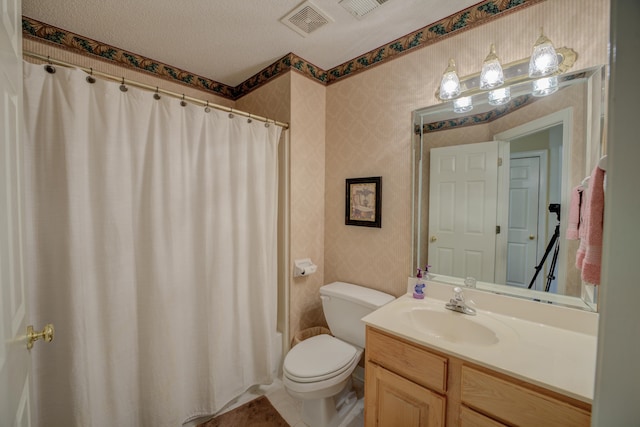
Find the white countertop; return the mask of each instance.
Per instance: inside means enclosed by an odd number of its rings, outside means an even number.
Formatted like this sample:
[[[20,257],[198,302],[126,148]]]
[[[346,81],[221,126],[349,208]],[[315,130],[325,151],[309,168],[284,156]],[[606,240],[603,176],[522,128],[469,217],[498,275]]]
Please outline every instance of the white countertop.
[[[453,342],[426,332],[413,325],[409,313],[412,309],[441,309],[453,294],[451,286],[429,282],[425,292],[426,297],[423,301],[412,298],[410,294],[404,295],[363,318],[367,325],[459,358],[555,391],[588,403],[592,402],[594,391],[598,313],[584,311],[500,295],[496,295],[467,288],[463,288],[467,304],[476,309],[478,316],[450,312],[491,328],[495,331],[500,341],[486,345],[480,345],[463,342]]]

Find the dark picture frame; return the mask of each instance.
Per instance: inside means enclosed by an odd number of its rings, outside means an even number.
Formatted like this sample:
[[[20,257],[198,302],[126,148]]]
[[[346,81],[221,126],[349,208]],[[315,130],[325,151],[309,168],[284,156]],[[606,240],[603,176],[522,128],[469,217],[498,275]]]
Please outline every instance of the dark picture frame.
[[[345,200],[345,225],[352,225],[381,228],[381,197],[382,177],[370,177],[368,178],[352,178],[346,179]]]

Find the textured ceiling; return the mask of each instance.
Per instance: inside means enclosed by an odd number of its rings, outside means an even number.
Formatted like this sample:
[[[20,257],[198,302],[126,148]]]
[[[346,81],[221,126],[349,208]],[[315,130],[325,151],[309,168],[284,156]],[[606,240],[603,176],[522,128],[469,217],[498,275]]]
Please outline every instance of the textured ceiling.
[[[290,52],[325,70],[348,61],[360,55],[475,4],[478,0],[390,0],[358,20],[339,5],[339,0],[310,0],[333,20],[304,38],[279,21],[300,4],[302,0],[112,0],[59,0],[55,1],[23,0],[23,15],[81,35],[191,72],[234,87]]]

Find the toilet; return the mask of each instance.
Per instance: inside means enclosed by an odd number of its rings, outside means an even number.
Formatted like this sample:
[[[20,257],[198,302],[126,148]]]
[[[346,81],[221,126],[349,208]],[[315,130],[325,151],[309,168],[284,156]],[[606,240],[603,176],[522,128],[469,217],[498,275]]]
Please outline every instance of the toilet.
[[[343,282],[335,282],[319,288],[325,317],[333,336],[324,334],[312,337],[301,342],[291,349],[285,357],[283,365],[283,384],[286,391],[293,397],[303,401],[302,421],[311,427],[338,427],[358,401],[351,387],[351,375],[358,364],[364,350],[365,340],[365,324],[360,320],[366,315],[394,299],[391,295],[371,289]]]

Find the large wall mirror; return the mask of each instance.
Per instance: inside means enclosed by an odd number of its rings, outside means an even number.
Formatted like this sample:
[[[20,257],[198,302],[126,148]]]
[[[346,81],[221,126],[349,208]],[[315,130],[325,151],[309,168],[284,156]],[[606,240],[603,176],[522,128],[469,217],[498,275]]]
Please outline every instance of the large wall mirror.
[[[580,272],[575,266],[575,256],[580,241],[565,239],[571,191],[589,176],[605,150],[604,134],[605,66],[562,74],[559,78],[558,90],[546,96],[532,96],[530,81],[511,87],[511,101],[499,106],[492,106],[478,95],[472,110],[464,113],[454,113],[452,101],[414,111],[413,214],[413,273],[429,264],[430,279],[461,286],[474,286],[479,289],[590,310],[597,310],[597,288],[581,281]]]

